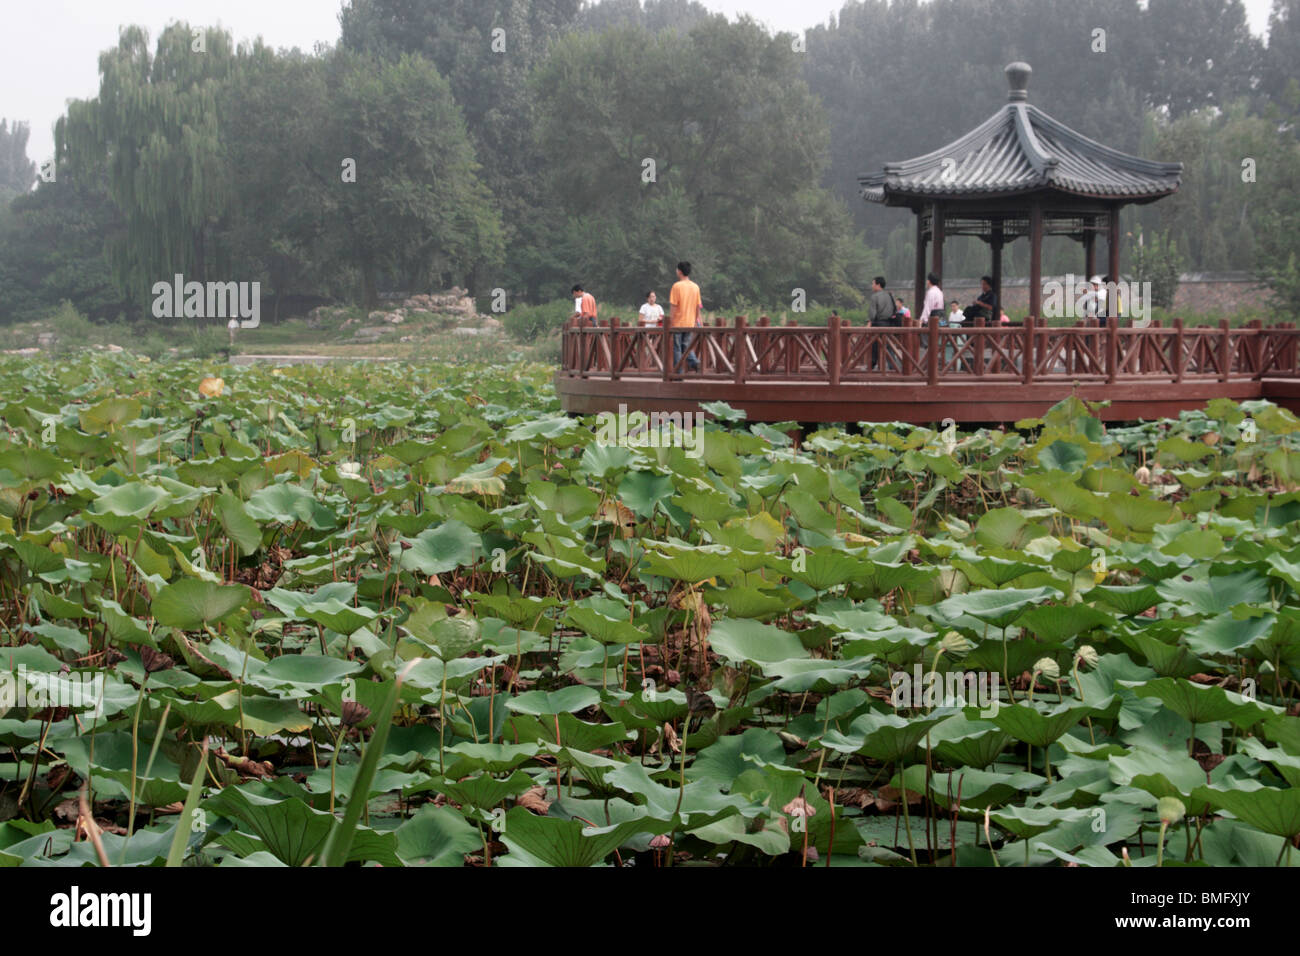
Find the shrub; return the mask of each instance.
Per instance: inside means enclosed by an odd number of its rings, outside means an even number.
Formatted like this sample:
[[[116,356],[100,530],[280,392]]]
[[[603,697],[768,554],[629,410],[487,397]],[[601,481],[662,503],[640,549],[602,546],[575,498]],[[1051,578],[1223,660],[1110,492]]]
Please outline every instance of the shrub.
[[[49,324],[56,335],[59,346],[63,348],[82,347],[93,340],[95,329],[92,323],[74,307],[72,303],[65,299],[60,306],[49,318]]]
[[[561,329],[566,321],[573,315],[573,300],[557,300],[550,303],[541,305],[517,305],[506,312],[502,318],[505,329],[514,337],[524,342],[532,342],[547,333]]]

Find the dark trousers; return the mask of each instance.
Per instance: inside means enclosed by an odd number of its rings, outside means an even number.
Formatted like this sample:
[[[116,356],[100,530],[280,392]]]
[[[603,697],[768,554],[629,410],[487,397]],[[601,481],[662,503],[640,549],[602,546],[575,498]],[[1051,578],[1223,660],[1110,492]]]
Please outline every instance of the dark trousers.
[[[880,347],[878,343],[874,343],[872,347],[871,366],[871,371],[885,371],[880,362]],[[871,323],[871,327],[894,328],[901,327],[900,321],[892,319],[878,320]]]
[[[690,331],[673,331],[673,363],[675,369],[680,361],[683,353],[687,348]],[[698,371],[700,366],[698,359],[692,351],[686,355],[688,367],[693,371]]]

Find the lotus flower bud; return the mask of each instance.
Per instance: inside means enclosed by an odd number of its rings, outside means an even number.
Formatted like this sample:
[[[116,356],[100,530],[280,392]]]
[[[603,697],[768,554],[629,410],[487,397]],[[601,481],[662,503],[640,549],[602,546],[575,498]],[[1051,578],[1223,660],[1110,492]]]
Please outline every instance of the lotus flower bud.
[[[1095,667],[1099,660],[1099,653],[1090,645],[1081,645],[1077,650],[1076,655],[1079,661],[1089,667]]]
[[[1158,802],[1157,809],[1161,822],[1166,825],[1174,825],[1186,815],[1186,808],[1182,801],[1175,797],[1163,797]]]
[[[967,637],[955,631],[950,631],[944,635],[940,645],[940,652],[955,655],[962,655],[969,652],[973,645]]]
[[[1048,657],[1044,657],[1035,663],[1034,670],[1036,674],[1042,674],[1050,680],[1056,680],[1060,675],[1060,670],[1056,661]]]

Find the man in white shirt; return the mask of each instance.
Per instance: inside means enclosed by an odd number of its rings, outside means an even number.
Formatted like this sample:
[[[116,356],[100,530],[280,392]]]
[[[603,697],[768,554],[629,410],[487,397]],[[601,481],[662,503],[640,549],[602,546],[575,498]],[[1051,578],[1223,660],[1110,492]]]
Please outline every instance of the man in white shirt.
[[[656,293],[652,290],[647,293],[645,302],[639,309],[640,320],[639,324],[643,327],[650,327],[657,328],[661,327],[664,311],[657,303]]]

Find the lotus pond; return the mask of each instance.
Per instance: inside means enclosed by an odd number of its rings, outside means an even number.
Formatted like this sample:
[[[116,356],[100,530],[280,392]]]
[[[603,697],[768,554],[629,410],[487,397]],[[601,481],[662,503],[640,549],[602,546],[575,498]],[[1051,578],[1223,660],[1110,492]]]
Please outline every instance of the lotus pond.
[[[1107,429],[1074,399],[1015,429],[955,433],[897,424],[796,433],[714,405],[699,450],[598,444],[595,423],[561,415],[545,366],[378,366],[216,369],[193,362],[152,363],[124,354],[0,364],[0,861],[10,866],[155,865],[1084,866],[1291,865],[1300,823],[1300,441],[1300,420],[1270,404],[1221,401],[1178,420]]]

